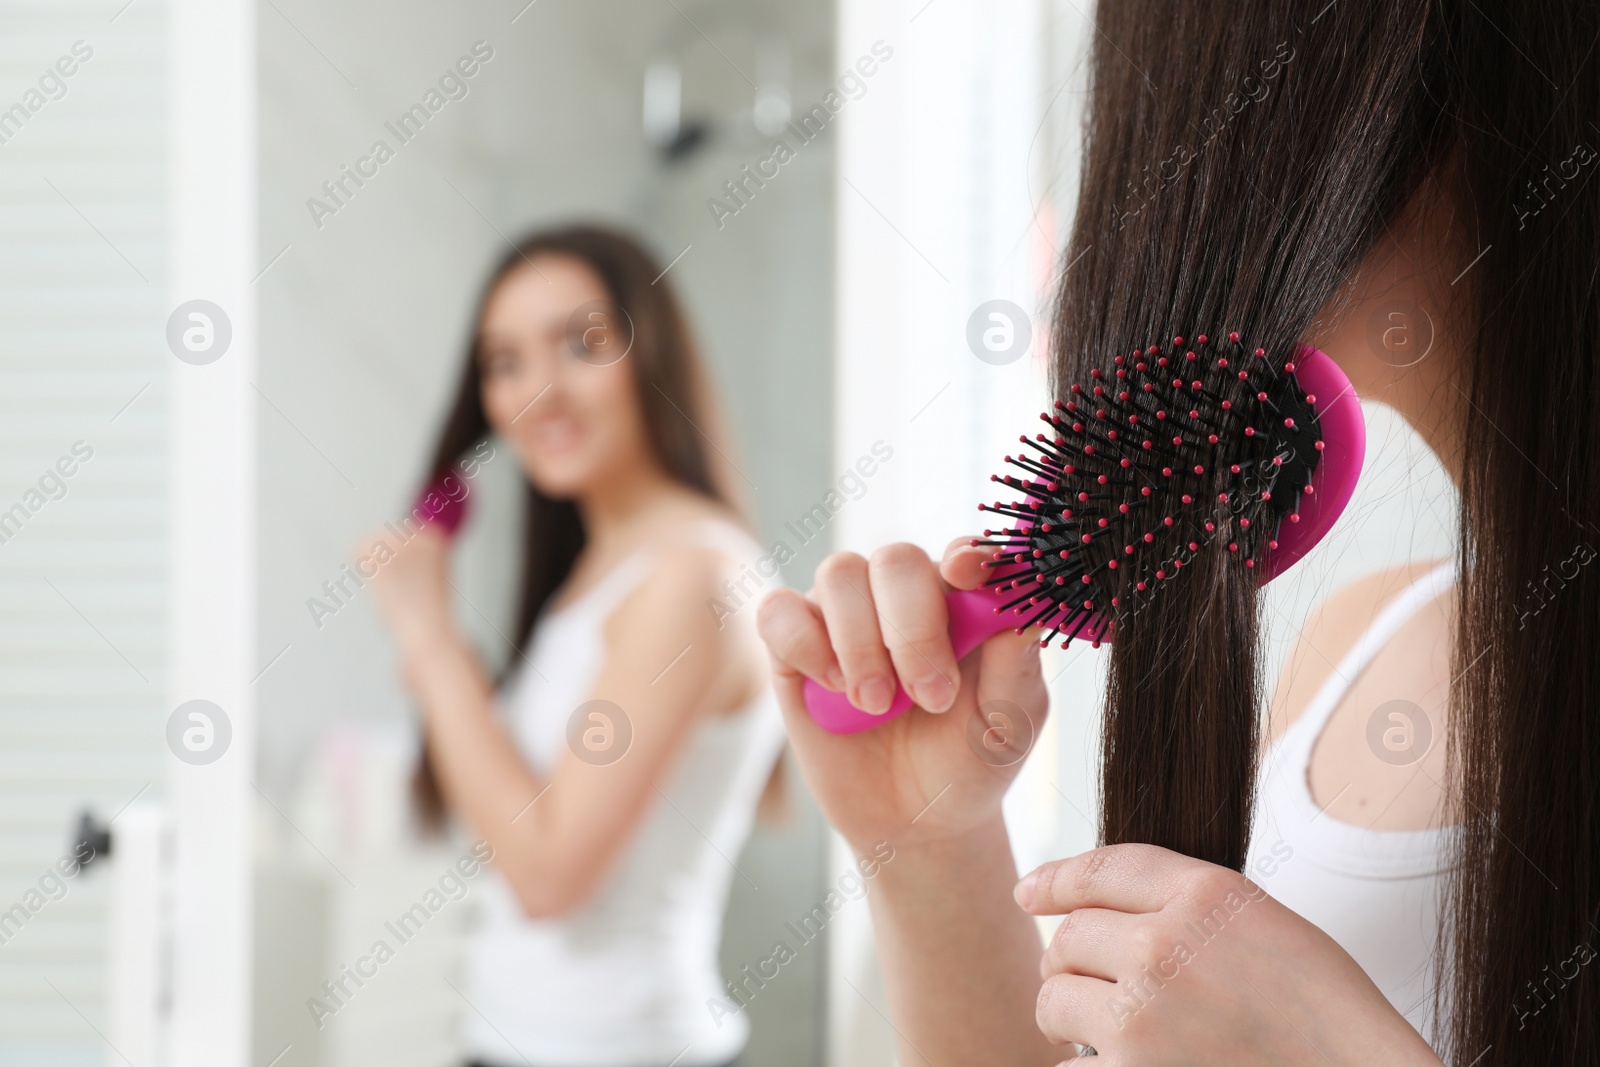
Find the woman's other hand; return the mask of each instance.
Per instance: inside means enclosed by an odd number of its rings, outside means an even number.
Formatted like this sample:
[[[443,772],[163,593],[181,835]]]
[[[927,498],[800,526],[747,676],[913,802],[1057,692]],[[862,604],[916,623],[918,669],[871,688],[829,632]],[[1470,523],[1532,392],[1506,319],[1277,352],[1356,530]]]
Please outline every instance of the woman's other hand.
[[[950,642],[944,596],[949,588],[975,589],[986,575],[980,565],[990,555],[962,540],[952,543],[939,566],[914,544],[894,544],[878,550],[869,560],[852,553],[835,553],[818,568],[815,587],[808,596],[786,589],[775,591],[761,605],[757,624],[774,660],[774,681],[803,773],[829,820],[860,851],[875,842],[948,839],[996,825],[1002,797],[1044,720],[1048,705],[1036,636],[1006,633],[991,639],[958,665]],[[858,707],[876,711],[887,708],[898,680],[920,705],[883,725],[853,735],[832,735],[813,723],[803,703],[803,681],[807,678],[849,694]]]
[[[358,557],[357,566],[364,575],[376,570],[371,579],[381,616],[395,636],[404,657],[409,658],[418,651],[438,644],[452,634],[448,573],[449,540],[431,524],[425,526],[408,540],[397,545],[393,537],[378,535],[365,542]]]
[[[1092,1045],[1107,1065],[1226,1065],[1240,1067],[1372,1062],[1440,1067],[1440,1061],[1355,962],[1334,940],[1237,872],[1151,845],[1120,843],[1042,866],[1017,883],[1016,902],[1033,915],[1065,915],[1043,955],[1036,1022],[1052,1042]]]

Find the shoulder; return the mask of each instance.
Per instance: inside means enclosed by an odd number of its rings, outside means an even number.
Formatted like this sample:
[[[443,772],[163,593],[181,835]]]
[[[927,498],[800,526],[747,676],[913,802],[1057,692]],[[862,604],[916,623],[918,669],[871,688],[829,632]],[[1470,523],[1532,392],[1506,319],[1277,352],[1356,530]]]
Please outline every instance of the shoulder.
[[[605,622],[603,631],[612,683],[631,685],[655,699],[695,712],[714,712],[746,702],[765,677],[765,662],[754,627],[754,611],[729,610],[725,589],[741,566],[717,546],[693,541],[663,545],[652,554],[650,572],[622,601]]]
[[[1295,720],[1332,673],[1336,664],[1352,647],[1388,603],[1404,589],[1439,565],[1442,560],[1428,560],[1379,570],[1352,581],[1334,592],[1310,615],[1281,668],[1270,710],[1270,737],[1276,738]]]
[[[739,565],[726,550],[715,544],[691,542],[670,544],[662,547],[654,555],[650,572],[637,588],[635,595],[643,599],[680,600],[693,596],[702,600],[715,595],[720,585]]]
[[[677,632],[697,632],[706,635],[725,629],[723,616],[727,610],[728,587],[749,571],[756,543],[743,527],[727,517],[709,512],[687,521],[674,523],[660,531],[650,554],[649,571],[608,620],[607,631],[610,636],[623,637],[666,626]]]

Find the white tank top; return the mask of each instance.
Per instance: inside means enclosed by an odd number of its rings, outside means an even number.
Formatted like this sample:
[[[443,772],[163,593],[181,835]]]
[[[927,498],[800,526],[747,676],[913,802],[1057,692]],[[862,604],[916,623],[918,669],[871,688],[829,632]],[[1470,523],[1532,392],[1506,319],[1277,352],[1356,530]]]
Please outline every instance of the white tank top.
[[[1455,564],[1449,561],[1418,579],[1389,603],[1351,648],[1300,715],[1271,747],[1265,760],[1245,873],[1282,903],[1324,931],[1343,947],[1430,1045],[1434,1038],[1434,956],[1439,930],[1441,880],[1449,865],[1449,829],[1376,831],[1344,823],[1327,814],[1314,801],[1307,777],[1315,742],[1353,682],[1408,619],[1455,583]]]
[[[554,918],[528,919],[499,871],[490,868],[476,932],[467,954],[466,1041],[469,1058],[524,1067],[701,1067],[733,1059],[749,1038],[744,1015],[714,1019],[707,1000],[726,1000],[717,962],[721,925],[736,860],[751,828],[756,805],[783,743],[784,731],[775,698],[768,687],[749,705],[730,714],[703,716],[696,724],[652,805],[595,895],[576,910]],[[500,705],[522,755],[539,775],[549,777],[568,754],[567,719],[590,695],[604,659],[603,627],[610,615],[658,566],[654,545],[630,555],[583,596],[539,618],[527,657],[501,693]],[[728,523],[710,522],[696,526],[696,542],[713,545],[741,563],[755,564],[760,548]]]

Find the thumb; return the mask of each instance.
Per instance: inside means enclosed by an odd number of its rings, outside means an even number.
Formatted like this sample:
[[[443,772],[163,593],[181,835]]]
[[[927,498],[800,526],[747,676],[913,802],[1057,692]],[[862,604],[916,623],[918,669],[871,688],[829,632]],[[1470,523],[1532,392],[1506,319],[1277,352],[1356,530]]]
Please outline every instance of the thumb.
[[[940,567],[940,575],[946,583],[956,589],[973,589],[982,585],[990,574],[982,564],[992,558],[993,549],[971,545],[972,538],[955,539],[946,548]]]
[[[984,748],[994,750],[997,757],[1012,756],[1003,765],[1018,761],[1030,751],[1044,725],[1048,712],[1048,692],[1043,678],[1039,644],[1035,630],[1019,635],[1008,630],[988,640],[979,651],[981,665],[976,689],[977,713],[985,723]]]

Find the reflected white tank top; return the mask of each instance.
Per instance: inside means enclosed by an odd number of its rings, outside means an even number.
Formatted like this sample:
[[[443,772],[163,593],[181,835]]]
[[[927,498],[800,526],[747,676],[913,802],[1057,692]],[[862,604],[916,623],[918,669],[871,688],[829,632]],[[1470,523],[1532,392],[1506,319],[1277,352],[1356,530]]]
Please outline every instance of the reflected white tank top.
[[[1435,946],[1438,938],[1441,882],[1449,863],[1449,829],[1376,831],[1344,823],[1326,814],[1313,799],[1307,777],[1311,755],[1324,726],[1358,676],[1407,620],[1454,584],[1456,566],[1450,561],[1421,577],[1390,602],[1346,654],[1304,710],[1268,751],[1258,795],[1255,824],[1245,872],[1273,897],[1327,933],[1349,953],[1393,1004],[1431,1045],[1434,1039]]]
[[[753,703],[732,713],[700,718],[639,827],[594,896],[570,914],[544,919],[527,919],[506,881],[492,867],[467,959],[465,1037],[469,1058],[518,1067],[699,1067],[733,1059],[749,1037],[744,1015],[714,1019],[707,1001],[725,999],[718,963],[721,923],[739,852],[752,827],[754,810],[785,737],[772,690],[765,688]],[[528,656],[501,693],[500,704],[522,755],[541,776],[552,775],[567,752],[567,726],[574,709],[589,699],[604,658],[603,628],[610,615],[658,566],[656,550],[647,547],[624,560],[589,592],[539,619]],[[696,542],[715,546],[739,563],[756,563],[760,547],[728,523],[709,522],[696,527]]]

